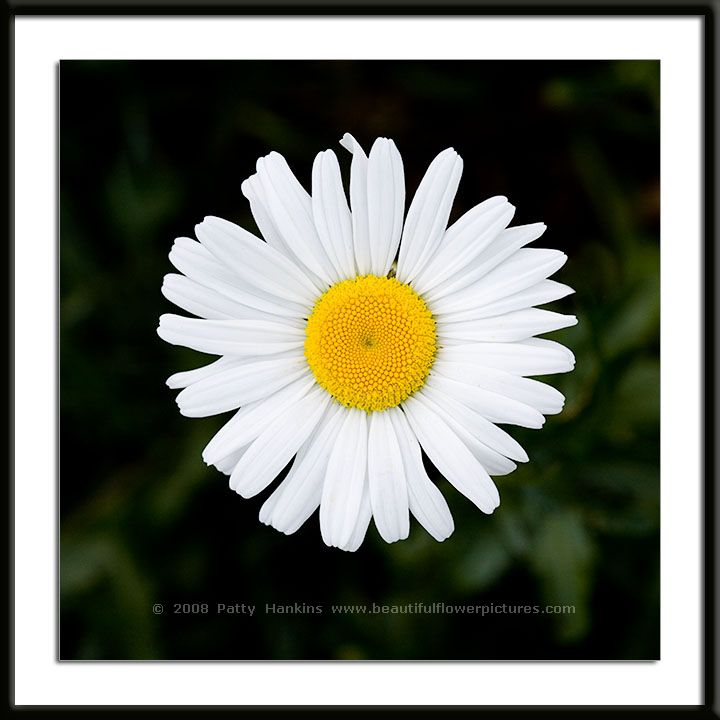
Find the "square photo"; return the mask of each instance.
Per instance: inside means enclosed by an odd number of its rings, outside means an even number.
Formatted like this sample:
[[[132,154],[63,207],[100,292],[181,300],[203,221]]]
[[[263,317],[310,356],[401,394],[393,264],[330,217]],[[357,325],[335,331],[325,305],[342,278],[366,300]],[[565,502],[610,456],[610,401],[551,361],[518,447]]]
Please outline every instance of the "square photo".
[[[660,62],[644,61],[72,61],[59,63],[59,659],[63,661],[133,660],[339,661],[418,660],[659,660],[660,380]]]

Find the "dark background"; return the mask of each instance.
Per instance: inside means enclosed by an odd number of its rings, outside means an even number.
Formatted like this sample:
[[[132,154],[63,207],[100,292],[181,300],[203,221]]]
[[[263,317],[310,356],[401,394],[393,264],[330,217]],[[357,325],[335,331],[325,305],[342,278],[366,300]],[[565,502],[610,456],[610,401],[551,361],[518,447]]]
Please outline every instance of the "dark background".
[[[61,438],[60,655],[62,659],[543,659],[648,659],[659,657],[659,63],[621,62],[62,62],[60,70],[60,280]],[[347,174],[351,157],[336,143],[349,130],[367,149],[378,134],[394,138],[403,156],[409,198],[434,154],[451,145],[465,158],[465,168],[452,219],[490,195],[505,194],[518,208],[514,224],[544,220],[549,229],[537,245],[565,250],[570,260],[556,278],[577,290],[556,308],[579,315],[579,326],[551,335],[575,351],[578,366],[572,374],[548,379],[568,397],[566,409],[538,431],[511,428],[532,461],[497,482],[503,503],[493,516],[485,516],[439,478],[457,524],[453,537],[439,545],[414,522],[407,542],[383,544],[372,526],[361,550],[351,555],[322,545],[316,514],[295,536],[286,537],[256,520],[265,495],[245,502],[228,489],[226,477],[202,463],[200,451],[228,416],[192,420],[181,417],[164,382],[169,373],[205,364],[206,356],[163,343],[155,333],[159,314],[176,310],[159,294],[162,276],[174,270],[166,258],[175,236],[190,235],[203,215],[219,215],[256,230],[239,186],[260,156],[274,149],[283,154],[307,188],[314,154],[328,147],[335,149]],[[574,615],[331,615],[331,603],[574,604]],[[264,604],[323,604],[322,615],[266,615]],[[216,602],[258,604],[255,617],[216,615]],[[173,615],[174,603],[209,603],[209,614]],[[164,603],[163,615],[152,614],[153,603]]]

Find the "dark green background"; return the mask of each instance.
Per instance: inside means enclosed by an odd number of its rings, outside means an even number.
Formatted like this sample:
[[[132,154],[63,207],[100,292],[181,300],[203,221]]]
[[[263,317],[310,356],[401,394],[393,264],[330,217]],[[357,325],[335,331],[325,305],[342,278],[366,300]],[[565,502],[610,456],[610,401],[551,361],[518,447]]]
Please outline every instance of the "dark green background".
[[[565,658],[646,659],[659,657],[659,63],[648,62],[62,62],[60,71],[61,291],[60,655],[64,659],[278,659]],[[371,527],[365,544],[355,555],[325,548],[315,516],[289,539],[256,520],[264,496],[246,501],[228,490],[226,477],[203,464],[200,451],[226,418],[181,418],[164,381],[170,373],[204,364],[207,357],[160,342],[155,332],[159,314],[176,311],[159,293],[172,241],[211,213],[256,229],[239,186],[259,157],[273,149],[282,152],[307,188],[314,154],[332,146],[347,171],[350,157],[336,142],[349,130],[368,148],[378,134],[394,138],[403,156],[409,197],[435,153],[451,145],[465,158],[465,170],[452,219],[489,195],[505,194],[518,208],[514,223],[545,221],[549,229],[537,245],[565,250],[570,261],[555,278],[574,287],[577,294],[555,305],[578,316],[579,326],[552,335],[577,354],[575,373],[549,378],[568,398],[566,409],[539,431],[510,428],[530,454],[531,462],[497,481],[503,502],[493,516],[485,516],[440,479],[457,524],[453,537],[438,545],[414,522],[409,540],[386,546]],[[575,614],[485,617],[452,615],[332,616],[330,603],[419,603],[458,604],[572,604]],[[258,604],[256,617],[172,614],[172,605],[181,602]],[[322,616],[266,615],[264,603],[325,605]],[[153,615],[152,604],[164,603],[165,614]]]

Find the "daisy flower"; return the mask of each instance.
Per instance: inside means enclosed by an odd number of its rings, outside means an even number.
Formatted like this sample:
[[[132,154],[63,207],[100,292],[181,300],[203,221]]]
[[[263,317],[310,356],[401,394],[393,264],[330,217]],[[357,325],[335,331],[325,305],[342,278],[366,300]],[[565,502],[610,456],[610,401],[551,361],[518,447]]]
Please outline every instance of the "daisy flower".
[[[486,514],[499,506],[499,493],[491,477],[508,474],[529,456],[499,424],[541,428],[545,415],[561,412],[565,400],[557,390],[527,376],[567,372],[574,367],[574,354],[558,343],[535,336],[575,324],[576,318],[535,307],[571,294],[571,288],[549,279],[568,259],[561,251],[525,247],[544,233],[544,223],[509,227],[515,208],[502,196],[483,201],[447,226],[463,162],[451,147],[433,159],[406,212],[403,161],[392,139],[378,138],[368,156],[349,133],[340,142],[352,155],[348,204],[336,155],[330,149],[318,154],[313,164],[311,195],[302,187],[281,155],[273,152],[257,161],[257,172],[241,185],[263,239],[226,220],[209,216],[194,228],[198,240],[178,237],[168,257],[180,274],[167,274],[162,289],[165,297],[197,318],[168,314],[161,316],[158,333],[167,342],[219,357],[215,362],[168,378],[183,416],[200,417],[237,411],[204,448],[203,460],[229,476],[230,488],[247,499],[265,490],[291,460],[291,469],[260,508],[260,521],[286,534],[294,533],[317,509],[324,543],[353,552],[363,543],[371,518],[384,541],[393,542],[408,537],[410,513],[439,542],[455,529],[447,503],[425,470],[421,449],[445,479]]]

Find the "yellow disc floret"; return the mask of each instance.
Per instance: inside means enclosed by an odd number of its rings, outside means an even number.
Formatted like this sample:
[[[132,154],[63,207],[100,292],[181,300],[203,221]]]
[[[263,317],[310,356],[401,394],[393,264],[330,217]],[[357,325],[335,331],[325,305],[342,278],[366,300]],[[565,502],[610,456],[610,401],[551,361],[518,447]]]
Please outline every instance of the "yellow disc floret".
[[[318,299],[308,320],[305,355],[318,383],[339,402],[346,406],[371,411],[378,411],[396,406],[423,385],[433,362],[436,350],[436,333],[434,320],[424,301],[411,287],[391,278],[368,275],[340,282],[333,286]]]

